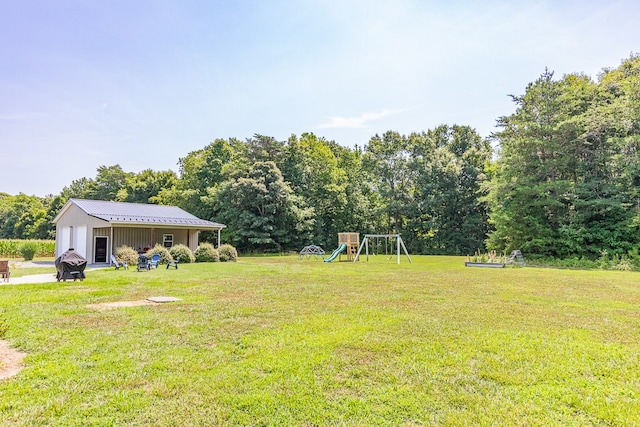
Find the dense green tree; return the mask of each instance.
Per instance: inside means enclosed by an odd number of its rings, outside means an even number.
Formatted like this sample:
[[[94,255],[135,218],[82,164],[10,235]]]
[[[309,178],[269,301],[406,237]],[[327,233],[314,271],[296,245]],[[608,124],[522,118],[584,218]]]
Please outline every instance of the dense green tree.
[[[150,169],[146,169],[136,174],[129,174],[125,179],[125,184],[117,193],[117,201],[137,203],[156,203],[160,200],[158,196],[163,189],[173,189],[177,185],[178,179],[177,175],[172,171],[154,171]]]
[[[481,138],[476,131],[467,126],[450,126],[442,125],[423,134],[413,134],[409,137],[413,151],[412,164],[416,175],[415,212],[412,216],[413,248],[422,253],[453,254],[469,254],[484,246],[488,231],[488,207],[480,199],[483,194],[481,186],[485,179],[487,166],[491,158],[492,150],[488,141]]]
[[[288,182],[295,194],[302,198],[307,206],[313,207],[314,217],[314,226],[312,231],[313,241],[308,242],[326,247],[335,244],[337,235],[343,225],[341,217],[345,215],[346,203],[346,173],[338,165],[338,160],[327,141],[310,133],[303,133],[299,139],[295,136],[290,137],[284,149],[282,165],[284,179]]]
[[[236,168],[227,168],[239,155],[242,143],[234,139],[227,140],[221,139],[216,139],[200,150],[192,151],[178,161],[179,171],[179,178],[175,185],[167,186],[160,190],[154,201],[159,204],[176,205],[201,218],[214,221],[214,213],[209,205],[202,203],[201,198],[207,196],[209,189],[214,189],[227,179],[229,173]]]
[[[293,193],[290,187],[284,180],[281,172],[273,162],[257,162],[251,168],[246,176],[229,180],[216,187],[209,187],[209,195],[202,198],[204,204],[211,206],[215,212],[217,220],[226,224],[225,236],[231,239],[234,245],[243,251],[279,251],[295,249],[302,243],[310,239],[310,232],[313,225],[312,210],[305,208],[301,199]]]
[[[216,139],[202,149],[188,153],[184,158],[180,158],[178,162],[181,180],[184,188],[203,190],[217,185],[226,179],[223,169],[229,163],[233,160],[235,150],[234,145],[238,145],[238,141],[233,140]]]
[[[496,135],[500,143],[500,159],[490,198],[492,209],[491,219],[495,228],[488,242],[490,247],[509,251],[518,248],[527,252],[557,255],[563,251],[560,233],[568,218],[574,192],[576,179],[577,151],[575,145],[577,134],[569,110],[580,106],[576,103],[570,107],[563,101],[563,83],[553,80],[553,72],[545,71],[536,82],[528,85],[525,95],[512,97],[517,106],[516,112],[511,116],[501,118],[498,125],[504,129]],[[573,113],[582,114],[588,105],[588,100],[580,110]]]
[[[284,142],[279,141],[272,137],[258,134],[256,134],[251,138],[246,140],[244,144],[244,155],[249,164],[260,162],[272,161],[277,165],[282,162],[285,146]]]
[[[592,115],[588,118],[587,129],[590,134],[597,134],[605,132],[610,135],[611,153],[608,164],[615,179],[613,183],[625,205],[626,221],[629,227],[624,234],[633,242],[632,236],[637,236],[640,225],[640,54],[634,54],[624,61],[618,68],[605,70],[601,76],[598,87],[599,102]]]
[[[112,201],[117,200],[118,193],[122,188],[126,186],[127,179],[132,176],[132,173],[123,171],[120,165],[117,164],[112,166],[102,166],[98,167],[95,182],[95,189],[90,198],[96,200],[101,200]]]
[[[498,121],[502,130],[496,134],[501,148],[496,176],[490,187],[491,220],[495,228],[488,241],[491,247],[508,250],[518,248],[534,253],[558,257],[578,256],[597,257],[603,250],[616,254],[624,254],[637,244],[637,208],[633,208],[634,196],[633,181],[637,174],[637,156],[633,155],[638,133],[637,102],[639,95],[637,58],[633,57],[623,63],[620,70],[605,72],[597,84],[582,75],[569,75],[560,80],[553,80],[553,74],[547,71],[535,82],[528,86],[525,95],[513,97],[518,107],[515,113]]]
[[[374,187],[375,183],[371,175],[363,166],[363,150],[357,146],[352,150],[332,142],[331,148],[338,161],[338,166],[346,175],[345,191],[346,203],[343,210],[338,213],[337,228],[339,232],[381,233],[386,227],[385,217],[379,214],[382,210],[382,201]],[[336,234],[332,238],[337,239]]]
[[[92,199],[96,190],[96,184],[94,179],[84,177],[76,180],[73,180],[69,186],[65,186],[61,192],[60,196],[66,200],[70,198],[87,199]]]
[[[388,131],[381,136],[377,135],[371,138],[365,149],[363,160],[363,166],[369,175],[377,192],[380,196],[381,208],[380,215],[384,216],[386,220],[384,233],[399,233],[405,228],[409,214],[409,209],[413,202],[415,179],[414,171],[410,167],[410,150],[407,137],[393,131]]]
[[[0,198],[0,238],[25,239],[50,239],[53,235],[53,228],[47,213],[48,206],[51,202],[51,198],[41,198],[34,196],[28,196],[24,194],[20,194],[15,196],[5,195]]]
[[[126,185],[126,179],[134,174],[123,171],[120,165],[107,166],[98,166],[96,178],[94,179],[84,177],[73,181],[70,185],[63,188],[61,194],[65,199],[74,198],[111,201],[117,199],[118,192]]]

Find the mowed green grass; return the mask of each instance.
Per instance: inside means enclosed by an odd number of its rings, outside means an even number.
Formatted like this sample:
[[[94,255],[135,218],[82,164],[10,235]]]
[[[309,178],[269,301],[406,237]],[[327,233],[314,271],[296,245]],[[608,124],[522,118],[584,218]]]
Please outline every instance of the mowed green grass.
[[[522,268],[493,269],[464,267],[463,257],[412,257],[413,264],[373,256],[369,262],[329,264],[292,257],[241,258],[237,263],[196,264],[146,272],[105,270],[91,271],[84,282],[0,286],[0,330],[13,346],[28,353],[24,369],[16,377],[0,382],[0,425],[125,425],[130,426],[279,425],[311,426],[316,425],[525,425],[529,426],[640,425],[640,273]],[[137,300],[160,295],[182,298],[179,302],[99,311],[87,304]]]

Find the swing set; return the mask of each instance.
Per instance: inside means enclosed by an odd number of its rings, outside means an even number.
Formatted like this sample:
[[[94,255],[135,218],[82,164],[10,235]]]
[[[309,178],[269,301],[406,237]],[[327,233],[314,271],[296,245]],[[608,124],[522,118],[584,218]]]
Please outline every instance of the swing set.
[[[410,263],[412,262],[407,250],[401,237],[400,234],[365,234],[361,244],[353,260],[354,262],[358,260],[364,246],[365,249],[366,260],[369,261],[369,241],[372,240],[372,255],[376,255],[376,248],[380,249],[380,241],[377,239],[384,239],[385,254],[389,260],[395,255],[389,251],[389,248],[393,249],[393,241],[389,242],[391,239],[395,239],[395,244],[396,248],[395,252],[397,256],[397,264],[400,264],[401,255],[400,251],[401,247]]]

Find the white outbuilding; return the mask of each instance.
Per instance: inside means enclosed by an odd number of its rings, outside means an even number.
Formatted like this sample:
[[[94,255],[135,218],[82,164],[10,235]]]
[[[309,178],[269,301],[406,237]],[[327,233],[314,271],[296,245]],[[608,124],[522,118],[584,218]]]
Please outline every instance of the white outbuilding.
[[[143,251],[158,244],[168,248],[174,245],[183,244],[189,247],[193,252],[199,244],[199,232],[204,231],[217,231],[217,245],[220,246],[220,232],[226,225],[201,219],[178,207],[172,206],[79,199],[70,199],[53,220],[56,225],[56,258],[71,247],[86,258],[89,263],[108,263],[116,248],[125,245]]]

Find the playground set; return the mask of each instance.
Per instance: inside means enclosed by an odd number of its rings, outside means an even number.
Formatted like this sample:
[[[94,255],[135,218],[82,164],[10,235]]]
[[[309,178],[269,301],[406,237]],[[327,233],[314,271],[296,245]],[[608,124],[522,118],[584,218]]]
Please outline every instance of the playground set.
[[[310,246],[305,246],[299,253],[299,259],[304,259],[306,256],[306,259],[310,259],[312,256],[318,258],[325,254],[325,252],[322,248],[322,247],[315,245],[308,245]]]
[[[369,262],[369,255],[381,254],[381,247],[383,247],[385,255],[389,260],[395,256],[398,264],[400,264],[401,258],[401,248],[410,263],[413,263],[400,234],[364,234],[362,242],[360,240],[360,234],[352,232],[338,233],[338,246],[327,258],[323,258],[325,252],[321,247],[314,245],[304,247],[299,253],[299,259],[309,258],[314,257],[323,259],[325,263],[333,262],[337,258],[339,262],[343,261],[354,262],[359,260],[364,248],[364,255]],[[504,262],[497,262],[492,260],[486,261],[480,261],[475,259],[466,261],[464,266],[473,267],[503,267],[508,264],[518,266],[526,266],[524,258],[520,250],[514,250],[509,257],[504,256]]]
[[[338,233],[338,248],[334,250],[328,258],[324,259],[324,262],[333,262],[338,256],[338,261],[342,261],[342,253],[344,252],[346,256],[346,261],[353,261],[357,252],[359,244],[359,233]]]
[[[374,248],[379,247],[378,241],[384,238],[384,243],[385,253],[390,260],[393,256],[393,252],[389,252],[389,245],[393,249],[395,240],[395,253],[397,256],[397,263],[400,264],[401,254],[401,248],[411,264],[411,259],[405,246],[400,234],[365,234],[361,243],[359,233],[347,232],[343,233],[338,233],[338,247],[333,251],[329,257],[324,258],[324,262],[332,262],[337,258],[339,262],[345,257],[344,261],[353,262],[358,261],[364,247],[367,262],[369,259],[371,243],[371,254],[375,255]],[[325,253],[323,249],[319,246],[311,245],[302,249],[299,254],[300,259],[306,258],[308,259],[312,256],[319,257]]]

